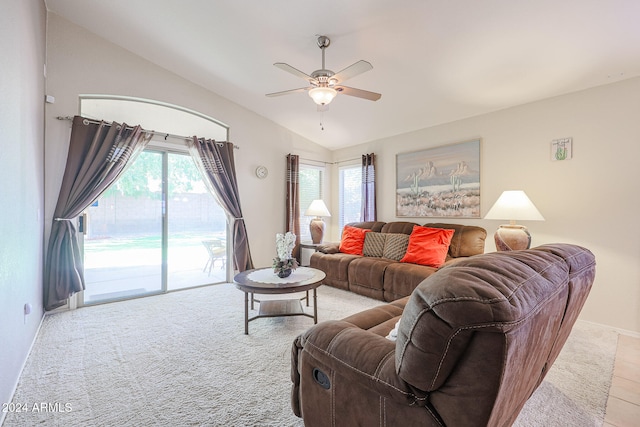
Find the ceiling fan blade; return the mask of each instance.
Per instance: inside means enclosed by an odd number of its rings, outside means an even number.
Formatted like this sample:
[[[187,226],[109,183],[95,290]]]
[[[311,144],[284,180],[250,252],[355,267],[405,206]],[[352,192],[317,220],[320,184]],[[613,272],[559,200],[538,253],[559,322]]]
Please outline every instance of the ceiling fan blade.
[[[297,69],[285,63],[275,63],[274,65],[282,70],[301,78],[310,82],[316,82],[316,79]]]
[[[344,86],[337,86],[333,88],[341,94],[357,97],[373,101],[377,101],[381,98],[381,94],[360,89]]]
[[[294,93],[309,91],[310,87],[306,87],[304,88],[300,88],[283,91],[272,93],[266,94],[266,96],[271,97],[286,95]]]
[[[340,83],[348,79],[365,72],[370,70],[374,67],[368,62],[363,60],[360,60],[335,74],[332,78],[337,80],[339,84]]]

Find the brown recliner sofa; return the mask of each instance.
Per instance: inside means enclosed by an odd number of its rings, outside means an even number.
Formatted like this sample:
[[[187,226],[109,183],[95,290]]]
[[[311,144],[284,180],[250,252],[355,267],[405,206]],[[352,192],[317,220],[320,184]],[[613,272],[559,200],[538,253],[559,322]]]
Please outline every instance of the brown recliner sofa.
[[[396,259],[346,254],[339,251],[339,243],[328,243],[319,246],[310,259],[310,266],[322,270],[326,275],[323,284],[335,287],[384,301],[392,301],[409,295],[421,281],[436,271],[436,267],[400,262]],[[453,263],[463,258],[484,253],[486,234],[485,228],[457,224],[437,223],[427,223],[425,227],[453,229],[454,232],[444,265]],[[377,233],[410,235],[416,223],[403,221],[389,222],[372,221],[346,224],[351,226],[367,229]]]
[[[423,281],[409,297],[356,314],[343,320],[320,323],[298,337],[292,346],[292,405],[294,413],[303,418],[306,426],[510,426],[527,400],[542,381],[564,344],[591,288],[595,275],[594,254],[582,247],[566,244],[551,244],[524,251],[498,252],[472,257],[441,269]],[[386,338],[400,318],[396,342]]]

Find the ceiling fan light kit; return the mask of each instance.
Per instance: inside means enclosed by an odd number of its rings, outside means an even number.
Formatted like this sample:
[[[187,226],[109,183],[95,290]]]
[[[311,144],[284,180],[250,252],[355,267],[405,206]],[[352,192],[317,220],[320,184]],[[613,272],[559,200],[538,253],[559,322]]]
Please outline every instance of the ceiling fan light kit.
[[[309,75],[285,63],[274,63],[275,66],[309,82],[312,86],[267,94],[266,96],[272,97],[307,91],[309,95],[318,106],[325,106],[331,102],[335,97],[339,93],[373,101],[380,99],[381,94],[360,89],[353,88],[341,85],[341,83],[348,79],[372,69],[372,65],[368,62],[363,60],[358,61],[348,67],[337,73],[325,68],[325,50],[330,44],[330,39],[325,36],[319,36],[317,40],[318,47],[322,50],[322,68],[313,72]]]
[[[336,90],[330,87],[316,87],[309,90],[309,96],[313,99],[316,104],[321,105],[325,105],[330,103],[337,94]]]

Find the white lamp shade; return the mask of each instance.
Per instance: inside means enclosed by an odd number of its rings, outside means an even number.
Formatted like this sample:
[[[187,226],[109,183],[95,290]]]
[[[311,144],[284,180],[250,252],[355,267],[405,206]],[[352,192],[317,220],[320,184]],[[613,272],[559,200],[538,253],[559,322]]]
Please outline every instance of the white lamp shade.
[[[332,216],[331,215],[326,206],[323,200],[318,199],[312,201],[308,208],[305,212],[305,216],[328,217]]]
[[[504,191],[486,215],[484,219],[517,220],[544,220],[544,218],[535,206],[527,196],[524,191],[518,190],[511,190],[509,191]]]
[[[316,104],[320,105],[324,105],[329,104],[332,100],[337,94],[337,92],[335,89],[328,87],[316,87],[308,91],[310,97],[313,99]]]

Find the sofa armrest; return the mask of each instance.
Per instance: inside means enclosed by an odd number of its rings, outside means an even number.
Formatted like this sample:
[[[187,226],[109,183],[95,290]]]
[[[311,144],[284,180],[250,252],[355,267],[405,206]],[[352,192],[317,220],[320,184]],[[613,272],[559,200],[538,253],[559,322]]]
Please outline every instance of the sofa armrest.
[[[356,382],[380,395],[406,405],[425,405],[428,394],[412,387],[396,374],[395,359],[396,343],[345,321],[326,321],[315,326],[297,338],[292,347],[292,380],[294,384],[294,408],[297,398],[295,390],[300,383],[300,372],[307,373],[312,371],[316,366],[305,366],[305,363],[312,364],[316,361],[322,366],[326,367],[345,379],[347,383]],[[334,377],[331,373],[326,372],[330,377]],[[304,357],[305,353],[312,358]]]
[[[333,242],[329,243],[324,243],[317,246],[316,249],[319,252],[329,254],[340,253],[339,249],[340,243],[338,242]]]

